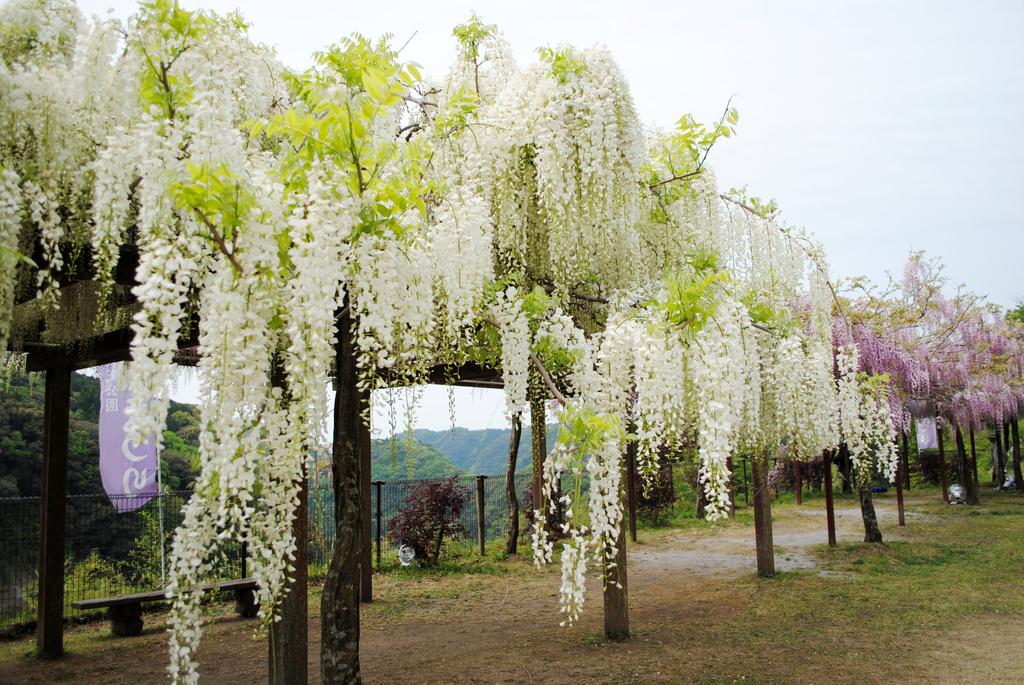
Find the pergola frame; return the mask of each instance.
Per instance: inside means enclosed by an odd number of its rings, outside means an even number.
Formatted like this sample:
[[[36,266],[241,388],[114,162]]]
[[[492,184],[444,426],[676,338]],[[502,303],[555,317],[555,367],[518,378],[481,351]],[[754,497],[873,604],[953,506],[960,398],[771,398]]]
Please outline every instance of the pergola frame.
[[[37,654],[53,659],[63,655],[64,577],[71,372],[104,364],[130,360],[133,331],[127,326],[88,335],[70,342],[49,342],[43,322],[37,322],[37,330],[11,344],[13,350],[27,354],[26,371],[45,373],[42,481],[38,602],[36,634]],[[360,417],[368,399],[342,367],[356,368],[348,315],[340,319],[336,380],[336,409],[334,413],[334,469],[338,469],[339,436],[356,436],[357,463],[350,464],[358,473],[358,600],[372,602],[372,550],[370,530],[371,473],[370,431]],[[297,542],[295,571],[290,580],[291,588],[282,605],[282,619],[272,627],[269,672],[271,683],[307,683],[308,669],[308,573],[305,544],[308,539],[308,505],[302,497],[293,526]],[[619,544],[619,582],[605,584],[605,633],[610,637],[628,637],[628,613],[624,522]],[[442,366],[432,369],[425,380],[432,384],[495,389],[504,388],[500,372],[468,362],[458,367]],[[190,366],[197,364],[199,320],[192,318],[187,336],[179,340],[175,363]],[[136,255],[133,249],[123,247],[114,282],[125,289],[133,283]],[[635,541],[635,490],[632,458],[628,458],[627,495],[630,528]],[[360,412],[339,412],[337,402],[346,398],[358,400]],[[347,502],[335,470],[336,515]],[[27,308],[39,306],[33,299],[22,299],[15,306],[15,321]],[[94,284],[86,279],[63,285],[63,292]],[[308,490],[305,480],[302,486],[303,497]],[[353,577],[345,580],[352,587]]]

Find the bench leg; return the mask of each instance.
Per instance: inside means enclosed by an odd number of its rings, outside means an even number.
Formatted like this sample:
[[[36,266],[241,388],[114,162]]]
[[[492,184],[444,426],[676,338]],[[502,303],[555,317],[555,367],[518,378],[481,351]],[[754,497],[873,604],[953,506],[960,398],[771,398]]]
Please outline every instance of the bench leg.
[[[254,617],[258,614],[258,609],[254,590],[247,588],[234,590],[235,606],[236,613],[241,617],[250,618]]]
[[[141,603],[136,603],[117,606],[112,606],[107,609],[111,624],[111,631],[113,635],[121,637],[130,637],[140,635],[143,629],[142,610]]]

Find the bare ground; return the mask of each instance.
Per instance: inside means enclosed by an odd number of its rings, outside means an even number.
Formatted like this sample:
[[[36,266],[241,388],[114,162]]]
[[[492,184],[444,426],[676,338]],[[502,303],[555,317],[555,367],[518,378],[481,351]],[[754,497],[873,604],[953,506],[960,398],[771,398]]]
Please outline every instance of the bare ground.
[[[619,643],[604,640],[601,628],[600,586],[592,581],[587,611],[577,627],[558,628],[557,598],[558,580],[554,570],[536,572],[519,560],[506,575],[466,575],[414,580],[375,576],[376,601],[365,610],[362,643],[362,668],[367,683],[621,683],[625,682],[720,683],[1024,683],[1023,618],[1017,615],[968,616],[947,625],[912,626],[877,632],[867,625],[830,625],[827,612],[801,606],[807,592],[840,591],[847,578],[821,565],[820,545],[826,541],[820,501],[800,507],[777,507],[775,520],[778,578],[766,580],[754,576],[753,528],[736,522],[688,531],[656,531],[630,549],[630,607],[633,639]],[[166,651],[163,615],[149,616],[145,635],[131,639],[110,638],[103,623],[68,630],[68,657],[57,662],[39,662],[29,656],[31,640],[0,649],[0,684],[71,682],[83,685],[156,683],[165,680]],[[266,682],[267,639],[253,636],[254,623],[224,615],[209,623],[200,655],[202,679],[208,683],[255,683]],[[913,539],[914,524],[936,518],[910,512],[907,528],[897,529],[892,501],[881,501],[878,515],[887,540]],[[839,540],[854,542],[862,537],[859,508],[838,511]],[[310,627],[311,677],[316,681],[319,640],[318,607],[312,607]],[[965,646],[951,652],[950,642]]]

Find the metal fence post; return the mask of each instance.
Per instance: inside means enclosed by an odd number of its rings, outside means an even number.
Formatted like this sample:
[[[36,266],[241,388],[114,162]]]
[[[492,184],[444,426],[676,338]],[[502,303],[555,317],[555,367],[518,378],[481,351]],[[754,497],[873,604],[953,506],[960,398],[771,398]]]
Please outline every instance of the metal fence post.
[[[479,548],[480,555],[485,555],[486,536],[485,513],[485,501],[484,497],[485,483],[486,475],[478,475],[476,482],[476,497],[477,517]]]
[[[375,514],[376,520],[375,542],[376,550],[376,565],[379,570],[381,567],[381,548],[382,526],[382,487],[383,481],[377,480],[373,484],[375,488],[376,502]]]

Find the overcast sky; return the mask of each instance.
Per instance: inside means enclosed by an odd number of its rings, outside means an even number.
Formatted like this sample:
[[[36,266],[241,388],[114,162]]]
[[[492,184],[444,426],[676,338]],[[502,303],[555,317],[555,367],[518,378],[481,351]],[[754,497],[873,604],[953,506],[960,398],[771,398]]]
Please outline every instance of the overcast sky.
[[[275,47],[288,66],[305,67],[311,53],[354,31],[373,36],[391,32],[399,46],[415,34],[402,56],[441,78],[455,55],[451,29],[474,11],[504,31],[521,66],[533,62],[536,47],[563,43],[608,45],[629,80],[639,113],[647,123],[667,127],[688,111],[704,122],[716,119],[731,94],[740,113],[739,136],[717,145],[710,158],[723,188],[747,185],[753,194],[778,200],[785,221],[809,228],[824,242],[835,276],[865,275],[882,282],[887,272],[899,273],[910,251],[919,249],[944,260],[949,278],[1007,307],[1024,298],[1018,263],[1024,246],[1024,106],[1024,2],[833,2],[570,2],[564,1],[446,2],[199,1],[182,4],[224,11],[239,8],[252,25],[252,37]],[[476,391],[459,404],[460,426],[505,425],[499,402]],[[444,428],[448,413],[445,393],[428,393],[418,424]],[[87,13],[129,14],[133,1],[91,0],[78,2]]]

